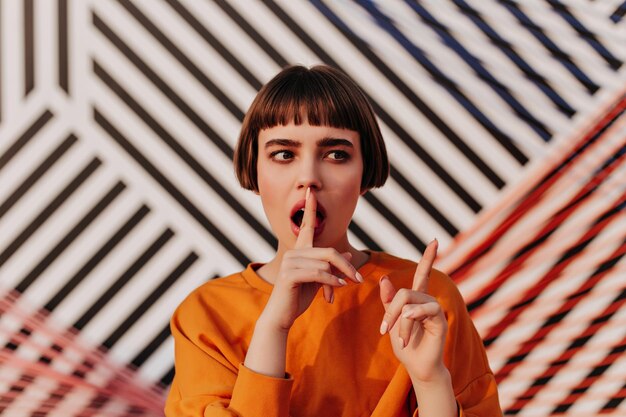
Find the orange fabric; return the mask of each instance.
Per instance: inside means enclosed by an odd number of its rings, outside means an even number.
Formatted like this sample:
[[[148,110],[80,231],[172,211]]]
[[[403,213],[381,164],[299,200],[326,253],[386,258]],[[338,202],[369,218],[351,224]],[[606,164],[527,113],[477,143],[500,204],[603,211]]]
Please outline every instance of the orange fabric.
[[[410,288],[416,264],[384,253],[370,252],[370,260],[359,269],[366,282],[335,289],[335,301],[332,305],[325,302],[321,291],[306,312],[295,321],[288,338],[286,369],[288,373],[285,378],[270,378],[256,373],[242,366],[256,322],[273,288],[253,271],[261,265],[252,263],[244,272],[207,282],[190,294],[172,316],[171,327],[175,343],[175,360],[176,372],[165,408],[166,416],[253,416],[363,416],[384,417],[417,416],[415,397],[408,374],[393,355],[388,334],[381,336],[378,330],[384,311],[379,297],[378,280],[387,273],[396,288]],[[431,275],[428,292],[438,299],[446,314],[449,326],[443,360],[450,371],[453,385],[462,416],[501,416],[494,377],[488,365],[482,342],[469,317],[463,299],[451,279],[444,273],[434,270]]]

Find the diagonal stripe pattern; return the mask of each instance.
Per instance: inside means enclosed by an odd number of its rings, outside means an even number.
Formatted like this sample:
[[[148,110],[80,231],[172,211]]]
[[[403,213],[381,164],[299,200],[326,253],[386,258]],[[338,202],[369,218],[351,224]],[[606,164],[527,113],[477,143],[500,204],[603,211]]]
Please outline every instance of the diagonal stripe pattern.
[[[160,415],[165,392],[173,377],[173,347],[167,322],[173,309],[189,291],[205,281],[240,269],[251,260],[268,260],[277,244],[257,197],[240,189],[231,170],[233,150],[244,112],[261,86],[284,65],[326,63],[341,68],[363,88],[377,114],[389,151],[392,172],[386,186],[363,196],[348,231],[356,245],[417,259],[428,241],[437,235],[443,252],[438,264],[458,282],[487,347],[506,415],[622,415],[626,413],[624,282],[626,170],[626,69],[626,3],[620,0],[519,2],[508,0],[395,1],[187,0],[16,0],[0,4],[0,415],[96,416]]]

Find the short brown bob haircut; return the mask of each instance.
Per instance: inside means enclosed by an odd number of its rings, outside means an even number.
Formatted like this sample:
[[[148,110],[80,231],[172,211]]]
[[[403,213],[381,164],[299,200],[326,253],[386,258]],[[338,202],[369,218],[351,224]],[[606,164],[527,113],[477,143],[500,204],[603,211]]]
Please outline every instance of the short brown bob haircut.
[[[325,65],[317,65],[309,69],[302,66],[288,66],[261,88],[245,116],[234,155],[234,165],[237,178],[243,188],[258,192],[257,171],[258,145],[258,137],[261,130],[293,122],[297,125],[307,122],[315,126],[327,126],[352,130],[359,133],[364,168],[361,185],[363,191],[384,185],[389,173],[389,165],[385,146],[380,129],[371,106],[364,93],[353,80],[339,70]]]

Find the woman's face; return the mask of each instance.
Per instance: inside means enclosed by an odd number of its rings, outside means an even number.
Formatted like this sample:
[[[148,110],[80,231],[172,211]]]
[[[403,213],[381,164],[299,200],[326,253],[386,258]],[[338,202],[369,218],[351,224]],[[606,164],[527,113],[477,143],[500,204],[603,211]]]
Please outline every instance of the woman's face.
[[[257,175],[259,192],[265,212],[271,226],[279,241],[279,250],[293,248],[297,237],[302,216],[298,212],[304,205],[306,189],[310,186],[318,201],[318,214],[314,244],[320,247],[333,247],[339,250],[347,250],[347,230],[361,192],[360,188],[363,171],[363,165],[359,134],[355,131],[324,126],[312,126],[307,123],[296,125],[292,123],[285,125],[279,125],[259,132],[258,143]]]

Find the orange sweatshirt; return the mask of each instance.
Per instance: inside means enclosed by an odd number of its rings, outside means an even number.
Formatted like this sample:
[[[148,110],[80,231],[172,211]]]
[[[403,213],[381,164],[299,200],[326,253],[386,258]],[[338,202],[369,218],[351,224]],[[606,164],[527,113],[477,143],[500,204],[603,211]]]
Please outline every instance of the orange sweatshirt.
[[[336,288],[334,304],[325,303],[321,290],[306,312],[295,321],[288,338],[285,379],[268,377],[249,370],[243,364],[256,322],[268,299],[273,287],[254,272],[261,264],[251,264],[243,272],[210,281],[193,291],[181,304],[172,317],[171,328],[175,343],[175,375],[165,408],[168,417],[195,416],[293,417],[302,416],[354,416],[393,417],[419,415],[411,382],[405,369],[394,356],[388,334],[380,336],[379,328],[384,312],[379,296],[378,281],[386,273],[396,288],[410,288],[416,264],[381,252],[370,252],[370,260],[358,270],[366,282]],[[450,373],[461,416],[501,416],[495,380],[489,367],[482,342],[471,321],[460,293],[449,277],[433,269],[429,283],[428,293],[436,297],[445,312],[449,328],[445,344],[444,361]]]

